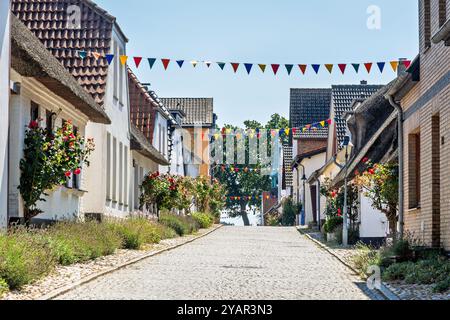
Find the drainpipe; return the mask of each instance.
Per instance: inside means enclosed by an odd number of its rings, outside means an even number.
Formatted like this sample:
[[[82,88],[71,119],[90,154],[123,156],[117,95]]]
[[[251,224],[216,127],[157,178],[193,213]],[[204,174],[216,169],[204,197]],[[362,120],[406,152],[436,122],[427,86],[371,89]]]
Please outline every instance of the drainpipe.
[[[399,174],[399,191],[398,189],[399,197],[399,235],[400,239],[403,239],[404,233],[404,148],[403,125],[403,111],[400,105],[396,103],[392,95],[388,94],[387,96],[390,103],[392,107],[394,107],[398,114],[397,120],[398,124],[398,144],[399,144],[398,148]]]

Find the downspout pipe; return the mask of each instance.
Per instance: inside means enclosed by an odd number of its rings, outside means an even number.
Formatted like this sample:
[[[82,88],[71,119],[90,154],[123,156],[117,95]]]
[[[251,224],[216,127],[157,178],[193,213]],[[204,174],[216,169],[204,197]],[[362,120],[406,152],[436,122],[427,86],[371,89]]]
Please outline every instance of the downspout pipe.
[[[387,97],[392,107],[394,107],[398,114],[397,118],[398,126],[398,151],[399,173],[399,191],[398,189],[399,197],[399,236],[402,240],[404,236],[404,147],[403,124],[403,110],[399,104],[395,102],[394,97],[390,94],[388,94]]]

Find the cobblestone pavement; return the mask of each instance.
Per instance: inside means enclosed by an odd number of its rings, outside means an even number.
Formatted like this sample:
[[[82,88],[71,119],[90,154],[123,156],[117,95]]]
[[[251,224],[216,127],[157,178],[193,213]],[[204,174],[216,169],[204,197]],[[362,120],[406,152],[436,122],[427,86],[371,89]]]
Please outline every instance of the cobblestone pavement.
[[[137,299],[141,300],[154,299],[171,300],[190,299],[291,299],[308,300],[317,299],[346,300],[373,299],[378,297],[367,290],[361,280],[335,258],[298,233],[295,228],[256,228],[224,227],[206,237],[179,248],[148,259],[79,287],[58,299]]]

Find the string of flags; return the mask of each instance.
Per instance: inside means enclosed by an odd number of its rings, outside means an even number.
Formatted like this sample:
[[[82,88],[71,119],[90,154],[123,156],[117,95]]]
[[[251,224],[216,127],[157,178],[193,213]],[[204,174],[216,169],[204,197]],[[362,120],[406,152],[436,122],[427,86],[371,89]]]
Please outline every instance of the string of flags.
[[[235,131],[230,128],[223,128],[217,132],[216,132],[210,136],[213,137],[217,140],[222,136],[235,136],[236,138],[247,137],[253,138],[256,137],[259,139],[262,137],[262,132],[270,133],[271,137],[282,136],[290,136],[290,134],[295,135],[299,133],[305,133],[309,131],[316,131],[319,129],[329,127],[333,123],[332,119],[322,120],[322,121],[311,124],[306,125],[301,128],[293,128],[271,129],[255,129],[239,130]]]
[[[181,60],[165,58],[146,58],[139,56],[134,56],[132,59],[136,68],[141,67],[143,61],[146,60],[150,69],[154,69],[158,60],[166,71],[172,64],[180,69],[189,64],[194,68],[201,64],[205,65],[209,70],[214,64],[223,71],[227,65],[230,65],[234,73],[237,73],[240,67],[244,68],[248,75],[258,67],[261,73],[265,73],[269,66],[272,73],[276,76],[280,71],[283,66],[287,74],[290,75],[296,70],[303,75],[309,72],[317,74],[323,69],[332,74],[334,70],[339,70],[340,74],[345,74],[349,69],[353,69],[354,72],[358,74],[363,67],[369,75],[376,69],[382,74],[386,70],[386,66],[390,66],[393,71],[396,72],[400,64],[409,69],[412,60],[395,60],[376,62],[354,63],[322,64],[264,64],[254,63],[228,62],[216,62],[196,60]],[[78,51],[78,55],[82,60],[92,56],[96,60],[105,59],[110,66],[116,57],[112,54],[108,54],[104,55],[97,52],[82,51]],[[121,55],[118,57],[122,66],[126,66],[131,58],[126,55]]]
[[[266,195],[265,197],[262,195],[258,196],[232,196],[224,197],[224,200],[236,201],[240,201],[242,200],[246,201],[257,200],[261,200],[265,199],[268,200],[273,199],[277,199],[277,196],[270,195]]]
[[[247,173],[251,173],[255,172],[256,173],[260,173],[262,169],[258,168],[254,168],[246,167],[240,168],[235,166],[229,165],[231,166],[222,165],[221,167],[221,171],[224,172],[228,172],[226,171],[238,173],[241,172]]]

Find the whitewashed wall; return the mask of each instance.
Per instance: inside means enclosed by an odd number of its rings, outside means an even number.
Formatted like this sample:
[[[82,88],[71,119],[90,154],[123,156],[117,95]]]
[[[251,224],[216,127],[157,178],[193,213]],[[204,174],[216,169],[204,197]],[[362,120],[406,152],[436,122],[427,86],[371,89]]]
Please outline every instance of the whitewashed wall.
[[[10,58],[10,0],[1,0],[0,3],[0,115],[1,113],[0,120],[0,229],[4,229],[7,224],[8,215],[7,211],[8,183],[8,143],[8,129],[9,117],[8,113],[9,107],[9,80]]]
[[[153,146],[168,160],[168,121],[160,112],[156,112],[155,124],[154,128],[153,137]],[[160,165],[158,169],[161,173],[167,173],[169,170],[169,166],[164,166]]]
[[[24,78],[12,69],[11,74],[12,81],[21,83],[21,95],[11,94],[10,113],[10,142],[9,159],[10,163],[9,170],[9,198],[10,216],[15,217],[23,217],[23,205],[18,188],[20,181],[20,172],[19,163],[23,156],[24,141],[26,126],[30,123],[31,117],[30,111],[31,105],[31,101],[39,105],[39,118],[45,119],[46,110],[54,112],[58,115],[55,121],[55,126],[59,128],[62,124],[62,119],[67,120],[71,120],[75,126],[77,126],[81,135],[85,135],[85,127],[88,119],[85,115],[78,111],[69,103],[59,97],[33,78]],[[80,214],[81,206],[80,200],[84,193],[80,191],[84,189],[85,168],[83,168],[80,178],[80,190],[74,190],[63,187],[58,187],[45,198],[47,202],[40,202],[38,206],[43,212],[37,219],[50,220],[69,218]],[[40,125],[45,127],[45,121],[41,121]]]
[[[388,222],[386,216],[381,212],[373,208],[371,200],[366,197],[361,193],[360,196],[360,238],[382,238],[386,237],[389,229]]]
[[[183,176],[185,175],[183,153],[183,143],[182,141],[183,133],[182,129],[175,129],[172,136],[173,141],[173,145],[171,162],[170,171],[171,173],[176,175]]]

